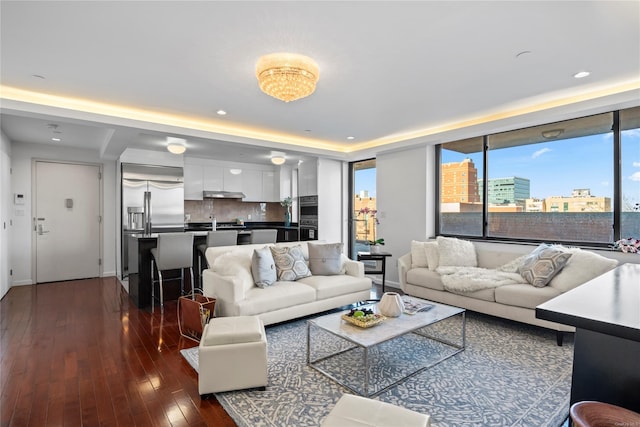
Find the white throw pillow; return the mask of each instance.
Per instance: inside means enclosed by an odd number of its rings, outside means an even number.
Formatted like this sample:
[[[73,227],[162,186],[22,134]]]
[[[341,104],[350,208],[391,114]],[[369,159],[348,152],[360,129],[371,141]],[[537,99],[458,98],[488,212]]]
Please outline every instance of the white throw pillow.
[[[424,243],[424,247],[426,254],[429,270],[435,271],[439,264],[439,258],[438,245],[437,241],[429,241]]]
[[[259,288],[265,288],[274,284],[277,280],[277,275],[275,263],[271,252],[268,246],[263,247],[265,248],[254,250],[252,258],[251,270],[254,282]]]
[[[429,267],[425,248],[425,242],[418,241],[412,240],[411,245],[411,268],[424,268]]]
[[[439,258],[438,262],[439,266],[464,266],[477,267],[477,260],[475,248],[472,242],[455,238],[451,238],[440,236],[438,236],[436,240],[437,241]]]
[[[568,291],[592,279],[601,275],[614,268],[618,265],[618,260],[610,259],[595,253],[577,248],[571,248],[566,250],[572,254],[572,255],[560,273],[555,276],[549,283],[549,286],[564,292]]]
[[[251,263],[252,259],[250,254],[228,252],[216,258],[211,270],[222,276],[232,276],[236,277],[242,281],[244,289],[251,289],[254,285],[253,277],[251,271]]]

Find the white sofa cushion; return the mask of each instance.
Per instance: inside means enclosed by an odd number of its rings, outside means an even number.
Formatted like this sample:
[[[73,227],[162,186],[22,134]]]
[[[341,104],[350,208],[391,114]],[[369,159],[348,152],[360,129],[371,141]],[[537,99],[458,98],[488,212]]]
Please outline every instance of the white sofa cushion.
[[[438,262],[439,266],[469,266],[474,267],[478,266],[475,248],[472,242],[455,238],[450,238],[441,236],[437,236],[437,240],[439,260]]]
[[[315,289],[316,293],[316,299],[320,300],[370,289],[371,285],[370,279],[366,278],[360,278],[347,275],[317,276],[313,275],[299,280],[297,283],[301,283]]]
[[[428,267],[428,262],[425,247],[426,242],[422,242],[413,240],[411,242],[411,268],[423,268]]]
[[[532,309],[541,304],[561,294],[562,292],[549,286],[538,288],[528,284],[514,284],[499,287],[495,289],[495,301],[502,304],[527,308]]]
[[[610,259],[589,251],[585,251],[578,248],[565,249],[572,254],[570,258],[560,273],[550,280],[549,286],[563,292],[570,290],[614,268],[618,265],[618,261],[614,259]]]
[[[451,293],[480,300],[488,301],[491,302],[495,302],[495,288],[488,289],[484,289],[476,291],[471,292],[453,291],[450,290]]]
[[[434,272],[439,265],[439,258],[438,245],[437,241],[430,241],[424,243],[424,248],[426,255],[428,264],[428,268]]]
[[[426,268],[413,268],[408,270],[406,274],[406,278],[407,282],[415,285],[441,291],[444,291],[445,289],[442,282],[440,274],[436,272]]]
[[[254,315],[277,310],[300,304],[312,302],[316,300],[316,291],[311,287],[297,282],[283,281],[279,281],[275,284],[265,289],[261,289],[255,286],[245,293],[245,299],[237,303],[240,308],[240,315]]]

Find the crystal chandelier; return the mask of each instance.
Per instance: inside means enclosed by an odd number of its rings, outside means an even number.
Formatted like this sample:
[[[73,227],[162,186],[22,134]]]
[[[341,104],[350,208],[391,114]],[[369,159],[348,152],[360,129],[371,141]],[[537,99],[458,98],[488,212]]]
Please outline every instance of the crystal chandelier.
[[[314,92],[319,76],[318,66],[314,60],[306,56],[297,54],[287,53],[275,53],[261,57],[256,66],[256,74],[261,90],[265,93],[271,96],[286,102],[293,101],[308,96]]]

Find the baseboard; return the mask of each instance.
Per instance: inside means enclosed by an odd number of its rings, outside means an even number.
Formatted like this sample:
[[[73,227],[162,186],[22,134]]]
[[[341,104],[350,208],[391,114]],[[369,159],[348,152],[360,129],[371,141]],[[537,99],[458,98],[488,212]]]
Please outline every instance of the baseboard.
[[[13,281],[11,284],[12,288],[14,286],[18,286],[33,285],[33,282],[30,280],[22,280],[20,281]]]

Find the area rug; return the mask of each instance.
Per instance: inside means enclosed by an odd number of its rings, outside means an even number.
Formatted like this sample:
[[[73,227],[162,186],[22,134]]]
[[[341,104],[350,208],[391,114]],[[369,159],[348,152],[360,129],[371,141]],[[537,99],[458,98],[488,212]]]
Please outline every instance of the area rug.
[[[556,345],[555,332],[474,313],[467,313],[466,334],[466,350],[380,394],[376,399],[431,415],[432,427],[492,426],[559,427],[568,416],[573,348],[573,337],[568,335],[562,348]],[[306,320],[299,320],[267,328],[269,384],[266,391],[254,390],[217,393],[216,398],[240,427],[318,426],[347,389],[306,365]],[[376,369],[372,372],[374,382],[398,373],[414,360],[421,360],[424,355],[443,350],[439,344],[428,350],[424,339],[411,335],[404,340],[396,340],[378,349]],[[362,367],[356,365],[360,359],[350,351],[342,359],[333,359],[334,366],[324,367],[336,369],[335,376],[347,382]],[[183,357],[197,370],[197,348],[182,350]],[[437,334],[454,331],[459,325],[448,325],[444,322]],[[327,349],[335,345],[335,339],[327,335]]]

